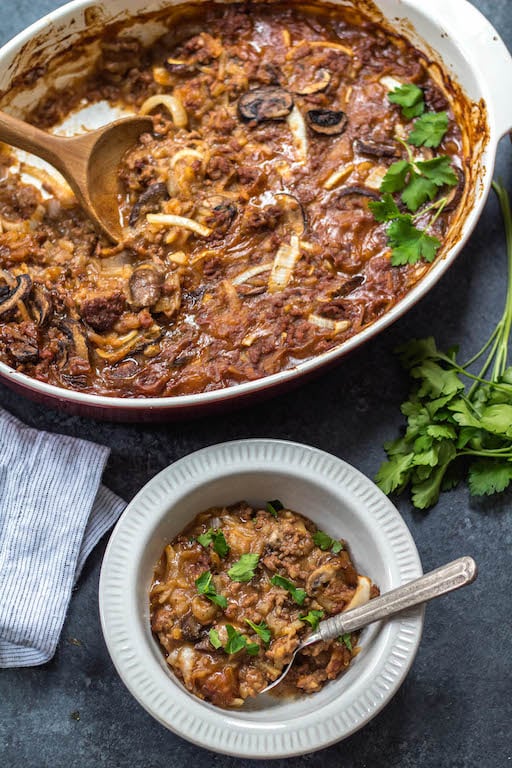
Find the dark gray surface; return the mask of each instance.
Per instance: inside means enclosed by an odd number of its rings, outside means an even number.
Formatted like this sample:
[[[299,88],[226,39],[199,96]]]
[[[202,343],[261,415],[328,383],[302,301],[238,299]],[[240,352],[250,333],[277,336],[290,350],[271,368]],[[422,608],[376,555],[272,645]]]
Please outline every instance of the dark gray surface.
[[[430,514],[414,512],[407,498],[397,504],[415,538],[426,571],[461,554],[473,554],[481,569],[476,585],[428,606],[423,641],[411,673],[389,706],[361,732],[325,751],[289,761],[273,761],[272,766],[371,768],[495,768],[512,765],[512,674],[510,571],[512,495],[476,502],[463,487],[444,496]],[[438,286],[408,315],[333,371],[294,392],[241,412],[165,426],[128,426],[104,424],[45,411],[0,387],[0,403],[31,426],[92,439],[110,446],[112,453],[105,476],[105,483],[128,500],[151,477],[172,461],[200,447],[239,437],[272,436],[310,443],[345,459],[372,477],[382,460],[382,442],[395,435],[401,423],[399,408],[409,385],[391,350],[408,337],[434,334],[442,346],[460,343],[464,354],[479,349],[500,315],[504,292],[505,258],[501,224],[495,199],[491,199],[468,246]],[[240,768],[265,764],[220,756],[192,746],[159,726],[131,697],[115,673],[103,641],[98,619],[97,586],[105,540],[91,556],[74,594],[55,660],[40,668],[0,671],[0,765],[6,768],[97,768],[104,767],[167,768],[225,766]],[[48,0],[2,0],[1,42],[61,3]],[[512,3],[508,0],[479,0],[475,3],[492,21],[512,48]],[[511,147],[503,140],[497,168],[512,191]],[[68,638],[80,638],[82,645],[72,645]]]

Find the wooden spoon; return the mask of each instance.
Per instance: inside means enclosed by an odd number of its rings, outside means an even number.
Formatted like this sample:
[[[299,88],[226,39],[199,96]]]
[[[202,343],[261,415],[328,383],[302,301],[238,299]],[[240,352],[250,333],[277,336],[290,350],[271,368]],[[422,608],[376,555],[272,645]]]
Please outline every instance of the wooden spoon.
[[[79,203],[107,237],[116,243],[123,237],[117,197],[118,189],[118,169],[124,153],[135,144],[141,133],[152,130],[152,120],[148,117],[129,117],[115,121],[96,130],[72,137],[57,136],[44,131],[0,111],[0,140],[36,155],[51,164],[64,176],[77,198]]]

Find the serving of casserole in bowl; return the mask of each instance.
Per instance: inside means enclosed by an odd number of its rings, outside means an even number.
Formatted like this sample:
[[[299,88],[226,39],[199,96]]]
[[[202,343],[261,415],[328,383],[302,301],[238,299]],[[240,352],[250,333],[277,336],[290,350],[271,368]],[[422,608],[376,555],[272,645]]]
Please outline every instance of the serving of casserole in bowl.
[[[125,157],[119,170],[119,202],[124,238],[116,247],[101,237],[77,206],[65,183],[49,168],[4,146],[0,159],[0,374],[6,383],[39,400],[91,415],[122,419],[183,415],[276,389],[332,363],[400,316],[437,281],[462,247],[476,221],[488,192],[497,142],[512,121],[497,72],[512,65],[508,51],[485,19],[464,0],[430,4],[427,11],[418,1],[332,4],[112,2],[107,6],[75,0],[19,36],[1,50],[0,107],[46,129],[70,133],[131,112],[152,115],[153,127]]]
[[[161,472],[140,491],[120,518],[106,550],[99,585],[100,618],[109,653],[122,680],[141,705],[164,726],[202,747],[242,757],[281,757],[311,752],[348,736],[374,717],[399,689],[415,657],[424,624],[422,607],[330,642],[317,644],[296,659],[289,679],[275,689],[276,695],[258,693],[267,683],[278,676],[293,649],[319,619],[347,609],[419,577],[422,572],[417,550],[405,523],[391,502],[366,477],[340,459],[308,446],[277,440],[239,440],[206,448],[181,459]]]

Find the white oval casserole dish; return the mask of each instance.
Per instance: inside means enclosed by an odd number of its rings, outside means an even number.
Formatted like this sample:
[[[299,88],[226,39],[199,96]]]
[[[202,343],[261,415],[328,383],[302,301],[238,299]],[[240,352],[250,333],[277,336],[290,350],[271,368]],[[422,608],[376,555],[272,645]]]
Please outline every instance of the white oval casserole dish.
[[[442,68],[462,89],[475,106],[476,130],[471,163],[473,176],[471,194],[449,246],[424,276],[401,301],[374,323],[336,348],[274,375],[228,388],[191,395],[155,398],[113,398],[67,390],[30,378],[0,362],[0,379],[10,387],[38,401],[78,414],[114,420],[156,420],[179,417],[227,406],[234,400],[245,400],[283,389],[297,380],[335,363],[346,354],[377,334],[406,312],[434,285],[453,262],[467,240],[481,212],[491,185],[497,146],[500,139],[512,126],[512,100],[509,95],[512,78],[512,58],[496,31],[479,11],[465,0],[375,0],[375,6],[395,29],[405,35],[434,62],[442,63]],[[0,107],[20,116],[52,85],[70,85],[98,50],[93,38],[111,23],[130,22],[130,34],[138,34],[147,43],[163,32],[162,24],[152,21],[140,23],[134,20],[142,14],[150,14],[180,2],[165,0],[111,0],[107,3],[88,0],[75,0],[59,8],[24,31],[0,49]],[[84,54],[51,72],[51,60],[71,48],[78,50],[87,36],[92,40],[84,49]]]

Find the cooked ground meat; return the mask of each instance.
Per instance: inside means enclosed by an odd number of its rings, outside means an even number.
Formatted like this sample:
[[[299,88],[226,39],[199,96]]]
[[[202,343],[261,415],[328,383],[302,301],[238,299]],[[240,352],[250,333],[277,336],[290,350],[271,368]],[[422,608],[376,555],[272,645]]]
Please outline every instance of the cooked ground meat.
[[[80,308],[80,312],[83,319],[96,331],[103,332],[111,329],[115,323],[121,316],[126,306],[126,298],[121,292],[117,291],[109,295],[105,296],[98,296],[84,301]]]
[[[99,395],[145,397],[192,394],[222,388],[273,374],[333,348],[380,317],[402,298],[429,268],[424,262],[391,268],[385,224],[377,222],[368,204],[378,196],[379,181],[392,163],[408,156],[398,138],[412,127],[398,105],[388,102],[389,80],[421,86],[428,109],[447,111],[450,124],[438,152],[448,155],[461,180],[458,189],[428,231],[442,242],[460,201],[465,182],[461,131],[449,101],[449,90],[429,77],[428,63],[406,40],[390,33],[353,8],[271,4],[203,3],[197,14],[169,7],[169,32],[147,48],[127,30],[106,31],[94,70],[66,92],[52,91],[27,118],[47,130],[78,107],[105,99],[119,107],[151,112],[155,125],[124,158],[119,174],[125,241],[114,248],[98,234],[67,192],[45,179],[43,192],[25,183],[5,148],[0,153],[0,307],[17,277],[27,275],[53,297],[44,322],[22,301],[0,316],[0,360],[42,381]],[[320,126],[307,121],[311,114],[337,117],[336,125]]]
[[[331,539],[304,516],[286,509],[275,510],[251,508],[245,501],[225,508],[214,508],[202,513],[165,548],[156,568],[150,594],[151,626],[170,667],[192,693],[221,707],[240,707],[246,698],[256,695],[279,675],[314,622],[348,609],[361,581],[371,584],[367,578],[358,576],[344,541]],[[341,639],[312,645],[299,654],[287,678],[272,691],[276,695],[294,695],[314,692],[344,671],[357,651],[357,632]],[[372,584],[367,592],[370,598],[378,595],[378,588]]]

